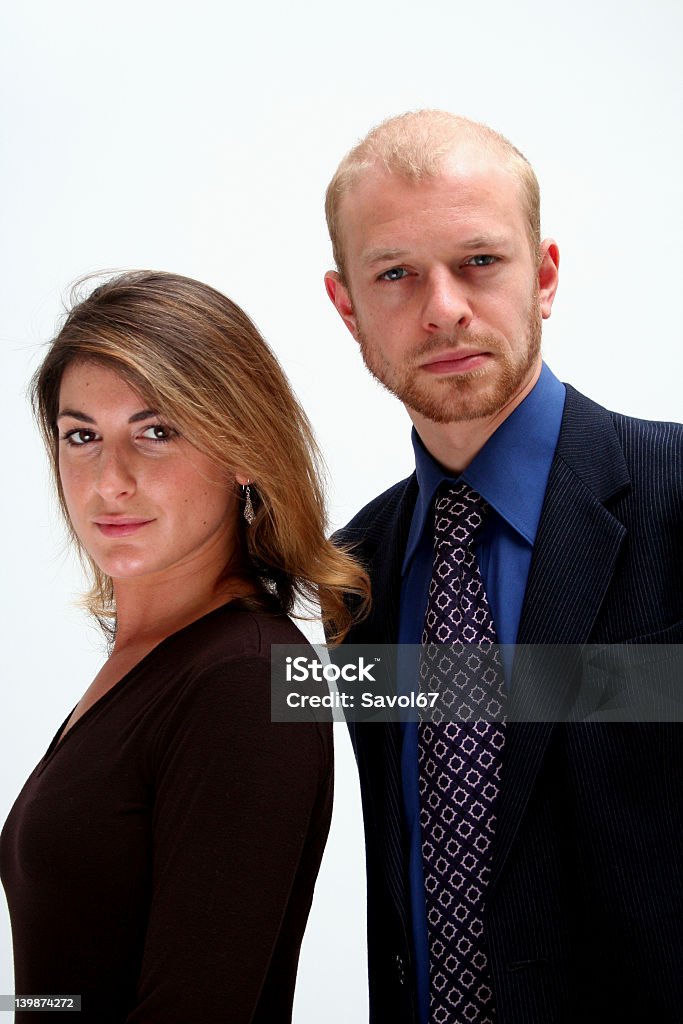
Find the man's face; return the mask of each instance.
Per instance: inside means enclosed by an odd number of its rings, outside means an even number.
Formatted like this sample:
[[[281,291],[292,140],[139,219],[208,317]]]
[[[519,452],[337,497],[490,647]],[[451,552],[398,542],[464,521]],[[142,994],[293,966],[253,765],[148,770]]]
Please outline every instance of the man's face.
[[[358,343],[369,371],[418,416],[441,424],[490,417],[504,410],[510,411],[530,389],[540,370],[541,317],[549,316],[557,282],[557,247],[551,242],[542,243],[540,267],[530,246],[519,181],[491,157],[469,149],[448,156],[439,175],[416,183],[378,169],[367,173],[342,200],[341,217],[347,281],[332,272],[326,278],[328,293]]]

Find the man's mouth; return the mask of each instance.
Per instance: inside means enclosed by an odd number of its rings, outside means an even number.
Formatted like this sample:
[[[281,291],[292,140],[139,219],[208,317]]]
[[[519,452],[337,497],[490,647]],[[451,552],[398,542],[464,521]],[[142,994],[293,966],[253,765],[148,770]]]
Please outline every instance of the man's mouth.
[[[486,363],[491,357],[491,353],[481,350],[454,350],[443,352],[421,364],[421,369],[434,375],[455,374],[463,374],[478,369]]]

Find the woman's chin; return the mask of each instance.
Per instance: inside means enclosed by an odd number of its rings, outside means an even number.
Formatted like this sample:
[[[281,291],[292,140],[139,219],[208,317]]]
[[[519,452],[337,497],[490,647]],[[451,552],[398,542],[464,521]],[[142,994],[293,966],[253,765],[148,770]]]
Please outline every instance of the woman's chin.
[[[139,557],[131,558],[96,558],[91,555],[101,572],[118,582],[142,577],[153,572],[154,568],[147,560]]]

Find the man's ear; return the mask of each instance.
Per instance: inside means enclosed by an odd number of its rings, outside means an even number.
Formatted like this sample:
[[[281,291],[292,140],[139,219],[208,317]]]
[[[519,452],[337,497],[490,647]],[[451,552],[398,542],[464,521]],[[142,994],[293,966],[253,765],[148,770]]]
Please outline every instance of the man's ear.
[[[325,285],[327,293],[345,324],[356,341],[358,341],[358,330],[356,318],[349,291],[337,271],[328,271],[325,275]]]
[[[541,243],[538,271],[538,279],[540,306],[543,319],[549,319],[559,280],[559,250],[555,240],[547,239]]]

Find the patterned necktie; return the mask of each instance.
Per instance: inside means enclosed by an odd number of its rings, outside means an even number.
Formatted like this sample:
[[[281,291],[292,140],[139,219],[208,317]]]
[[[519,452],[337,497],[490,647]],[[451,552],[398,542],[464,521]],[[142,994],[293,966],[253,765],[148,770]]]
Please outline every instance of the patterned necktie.
[[[418,740],[422,842],[430,965],[430,1024],[494,1024],[496,1016],[483,924],[486,889],[490,872],[490,853],[495,821],[494,805],[499,790],[501,754],[504,742],[503,710],[505,703],[504,681],[493,623],[472,543],[489,506],[466,483],[440,487],[435,505],[434,560],[422,641],[424,647],[420,667],[421,689],[438,689],[456,721],[419,723]]]

